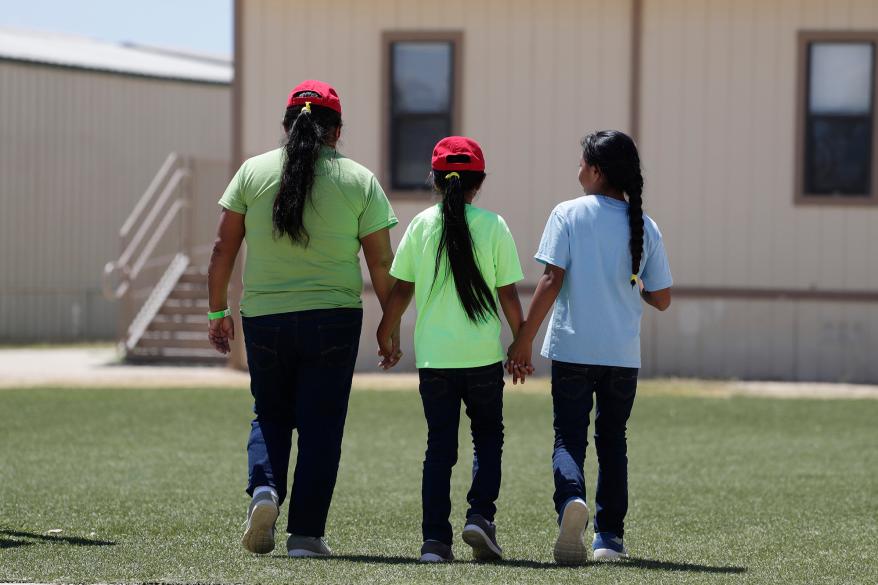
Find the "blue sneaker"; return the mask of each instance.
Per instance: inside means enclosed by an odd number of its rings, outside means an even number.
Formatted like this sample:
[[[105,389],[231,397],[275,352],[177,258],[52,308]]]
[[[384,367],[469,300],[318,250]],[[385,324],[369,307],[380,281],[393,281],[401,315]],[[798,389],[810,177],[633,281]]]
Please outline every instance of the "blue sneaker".
[[[594,560],[599,561],[609,561],[621,559],[628,557],[628,552],[623,543],[623,539],[610,532],[600,532],[595,534],[592,547]]]

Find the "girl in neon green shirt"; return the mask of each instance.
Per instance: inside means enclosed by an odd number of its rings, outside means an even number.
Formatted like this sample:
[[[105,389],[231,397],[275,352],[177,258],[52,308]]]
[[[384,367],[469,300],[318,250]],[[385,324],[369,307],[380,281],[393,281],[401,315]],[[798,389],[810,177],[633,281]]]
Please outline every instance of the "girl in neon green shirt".
[[[421,561],[452,561],[452,541],[450,489],[451,470],[457,459],[457,442],[461,400],[471,421],[474,445],[473,480],[467,499],[469,504],[462,536],[478,561],[503,558],[493,523],[499,491],[503,437],[502,406],[504,352],[500,340],[499,304],[515,336],[522,322],[522,311],[515,283],[523,278],[515,244],[505,221],[499,215],[470,205],[485,179],[484,155],[476,141],[463,137],[447,137],[434,148],[432,163],[434,188],[443,201],[416,216],[403,236],[390,272],[398,279],[390,294],[377,335],[384,368],[395,363],[391,335],[414,294],[418,313],[414,339],[421,395],[428,426],[428,444],[423,474],[423,541]]]

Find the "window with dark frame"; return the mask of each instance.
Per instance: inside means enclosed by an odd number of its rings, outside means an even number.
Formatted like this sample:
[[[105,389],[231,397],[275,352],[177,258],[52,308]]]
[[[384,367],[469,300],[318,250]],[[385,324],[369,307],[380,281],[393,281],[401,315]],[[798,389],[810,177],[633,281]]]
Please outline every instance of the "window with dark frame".
[[[872,40],[822,38],[806,40],[805,51],[805,96],[802,140],[802,163],[799,180],[800,196],[807,199],[832,199],[859,200],[872,198],[876,186],[873,166],[875,158],[875,98],[876,42]]]
[[[429,190],[428,179],[432,149],[438,140],[453,133],[454,126],[455,66],[455,52],[457,48],[454,40],[413,39],[409,40],[391,40],[389,44],[389,76],[390,92],[389,115],[389,168],[391,189],[397,191],[408,191]]]

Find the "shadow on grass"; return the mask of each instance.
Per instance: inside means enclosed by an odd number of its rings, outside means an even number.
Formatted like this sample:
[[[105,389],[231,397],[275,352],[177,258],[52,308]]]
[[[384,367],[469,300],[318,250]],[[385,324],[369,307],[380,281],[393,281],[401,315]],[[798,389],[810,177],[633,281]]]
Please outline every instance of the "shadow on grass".
[[[80,546],[114,546],[116,542],[72,536],[62,536],[46,535],[22,531],[4,530],[0,530],[0,535],[39,541],[44,542],[59,543]],[[0,548],[10,548],[14,546],[22,546],[26,544],[35,544],[31,542],[21,543],[17,541],[0,540],[3,544]],[[14,545],[9,546],[5,543],[18,543]]]
[[[690,563],[683,563],[640,558],[631,558],[627,560],[612,563],[611,566],[622,568],[626,567],[649,570],[656,570],[676,572],[687,572],[725,574],[740,574],[747,571],[747,567],[729,566],[715,566]],[[418,565],[422,564],[417,558],[409,557],[374,555],[334,555],[336,556],[313,559],[329,562],[337,560],[371,564],[404,565]],[[573,567],[559,565],[555,563],[528,560],[524,559],[507,559],[497,562],[485,562],[456,560],[454,564],[469,564],[536,569],[569,569]],[[584,567],[601,565],[605,563],[589,562]],[[274,555],[285,559],[287,555]]]
[[[0,550],[4,549],[8,549],[27,546],[34,544],[35,543],[15,540],[0,539]]]
[[[632,557],[624,561],[617,563],[621,566],[631,566],[644,569],[669,571],[710,573],[721,574],[740,574],[747,571],[747,567],[731,566],[715,566],[690,563],[680,563],[668,561]]]

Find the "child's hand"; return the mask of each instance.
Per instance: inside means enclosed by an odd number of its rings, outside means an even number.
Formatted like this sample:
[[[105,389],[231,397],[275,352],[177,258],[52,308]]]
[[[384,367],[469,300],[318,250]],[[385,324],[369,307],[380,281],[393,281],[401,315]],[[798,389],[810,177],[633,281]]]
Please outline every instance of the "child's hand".
[[[508,360],[506,363],[506,368],[508,373],[513,376],[513,385],[517,384],[519,378],[523,384],[528,376],[533,374],[534,370],[531,359],[532,351],[532,344],[521,339],[517,339],[509,348],[507,354]]]
[[[403,355],[400,349],[400,335],[398,326],[392,331],[388,333],[382,323],[377,332],[377,338],[379,347],[378,354],[382,359],[379,363],[380,367],[386,370],[396,365]]]

